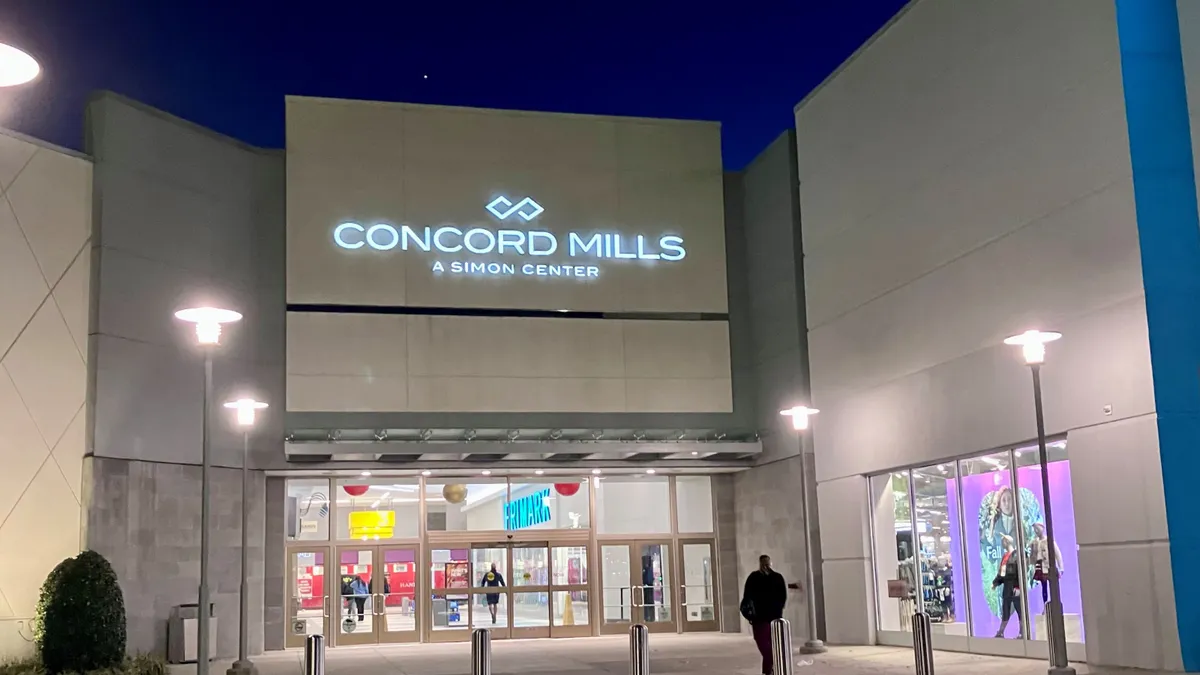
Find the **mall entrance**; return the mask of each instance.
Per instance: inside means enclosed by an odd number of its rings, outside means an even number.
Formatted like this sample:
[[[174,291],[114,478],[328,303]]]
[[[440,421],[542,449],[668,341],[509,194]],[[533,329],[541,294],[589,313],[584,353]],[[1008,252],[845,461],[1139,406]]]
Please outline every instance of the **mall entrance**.
[[[702,476],[641,476],[559,479],[554,482],[503,478],[467,480],[395,476],[362,479],[288,478],[286,565],[286,648],[301,648],[309,635],[324,634],[330,647],[387,643],[469,641],[474,628],[489,628],[494,639],[581,637],[626,632],[633,623],[644,623],[654,632],[719,631],[715,534],[709,479]],[[646,534],[621,535],[640,529]]]
[[[493,639],[567,637],[581,637],[592,635],[588,601],[589,581],[589,548],[586,538],[568,538],[549,541],[482,542],[433,544],[430,550],[429,565],[431,621],[428,637],[430,641],[467,641],[474,628],[490,628]]]

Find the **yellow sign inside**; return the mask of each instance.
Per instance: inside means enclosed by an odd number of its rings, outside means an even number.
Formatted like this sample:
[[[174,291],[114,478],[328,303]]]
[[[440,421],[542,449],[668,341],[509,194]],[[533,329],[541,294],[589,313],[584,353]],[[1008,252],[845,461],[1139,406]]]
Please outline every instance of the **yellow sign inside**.
[[[355,539],[389,539],[393,537],[395,521],[395,512],[388,510],[380,510],[378,511],[357,511],[349,513],[349,525],[351,537]]]

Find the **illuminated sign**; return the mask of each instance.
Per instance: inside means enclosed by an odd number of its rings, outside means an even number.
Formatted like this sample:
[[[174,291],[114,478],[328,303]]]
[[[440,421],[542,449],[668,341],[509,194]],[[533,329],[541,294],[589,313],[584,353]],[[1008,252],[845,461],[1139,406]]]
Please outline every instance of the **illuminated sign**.
[[[504,504],[504,530],[511,530],[523,529],[551,521],[551,513],[549,503],[551,489],[547,488]]]
[[[462,228],[450,225],[417,228],[380,223],[367,226],[354,222],[343,222],[333,229],[334,244],[345,250],[371,249],[382,252],[398,250],[464,256],[486,256],[499,258],[485,261],[435,259],[432,265],[434,273],[501,276],[506,275],[588,277],[599,277],[600,267],[593,263],[604,260],[625,260],[677,262],[687,257],[682,237],[670,233],[656,238],[640,234],[631,236],[609,232],[568,232],[563,242],[554,233],[536,229],[493,229],[482,227]],[[501,195],[485,206],[486,210],[501,221],[529,222],[546,210],[529,196],[515,202]],[[566,263],[509,261],[505,258],[542,258],[556,254],[572,259]]]
[[[528,197],[514,204],[504,196],[500,196],[487,205],[487,209],[500,220],[504,220],[515,213],[526,221],[531,220],[545,210],[540,204]]]

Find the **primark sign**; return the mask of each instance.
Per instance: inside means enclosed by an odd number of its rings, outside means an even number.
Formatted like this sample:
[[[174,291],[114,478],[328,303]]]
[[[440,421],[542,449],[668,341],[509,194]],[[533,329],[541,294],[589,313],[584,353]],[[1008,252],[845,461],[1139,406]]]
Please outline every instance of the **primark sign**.
[[[333,243],[342,249],[431,254],[431,270],[437,274],[484,276],[524,276],[596,278],[606,262],[626,260],[640,261],[645,264],[668,264],[682,261],[687,255],[682,237],[671,234],[657,236],[614,232],[569,232],[563,238],[548,231],[521,226],[538,217],[545,209],[529,196],[515,202],[501,195],[484,207],[490,214],[509,227],[474,227],[466,229],[449,225],[415,228],[408,225],[396,226],[384,223],[365,225],[354,222],[343,222],[333,229]]]

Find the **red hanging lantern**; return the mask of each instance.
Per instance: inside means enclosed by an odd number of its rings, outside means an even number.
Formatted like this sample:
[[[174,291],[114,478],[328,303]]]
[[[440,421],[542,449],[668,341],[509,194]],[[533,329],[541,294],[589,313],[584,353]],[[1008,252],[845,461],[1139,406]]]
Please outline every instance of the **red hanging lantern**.
[[[580,488],[581,484],[577,482],[572,483],[558,483],[554,484],[555,491],[560,495],[567,497],[577,494]]]
[[[355,497],[364,495],[370,487],[366,485],[343,485],[343,490],[348,494]]]

